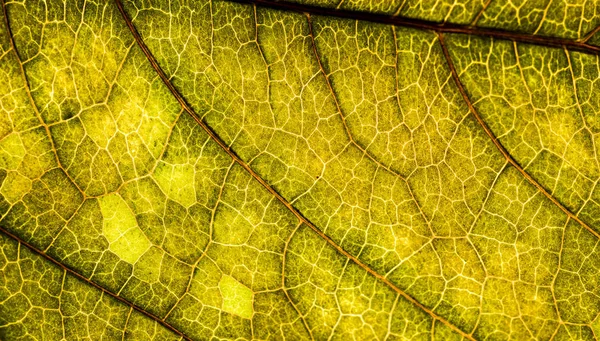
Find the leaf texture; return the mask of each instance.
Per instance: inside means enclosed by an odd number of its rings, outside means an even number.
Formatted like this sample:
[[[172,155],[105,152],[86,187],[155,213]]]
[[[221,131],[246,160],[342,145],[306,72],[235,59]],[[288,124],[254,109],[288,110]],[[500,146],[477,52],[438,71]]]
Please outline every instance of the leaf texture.
[[[595,1],[485,1],[481,0],[296,2],[242,1],[2,1],[0,38],[0,340],[214,340],[218,339],[359,340],[594,340],[600,331],[600,159],[595,147],[600,137],[600,34],[600,9]]]

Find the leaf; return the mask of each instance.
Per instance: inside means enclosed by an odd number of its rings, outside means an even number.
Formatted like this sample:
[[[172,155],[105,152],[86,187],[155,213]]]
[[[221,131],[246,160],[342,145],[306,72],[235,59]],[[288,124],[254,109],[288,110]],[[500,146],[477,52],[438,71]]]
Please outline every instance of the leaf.
[[[3,1],[0,47],[0,340],[51,340],[358,339],[517,339],[592,340],[600,330],[600,218],[600,163],[595,146],[600,135],[600,42],[597,2],[526,1],[519,3],[480,0],[379,2],[369,0],[276,2],[182,1],[51,2]]]

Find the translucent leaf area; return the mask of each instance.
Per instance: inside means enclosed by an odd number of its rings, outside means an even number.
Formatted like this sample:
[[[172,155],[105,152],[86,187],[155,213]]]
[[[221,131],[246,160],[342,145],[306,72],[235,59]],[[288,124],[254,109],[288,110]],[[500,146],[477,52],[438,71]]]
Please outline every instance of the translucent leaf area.
[[[334,0],[271,1],[267,0],[77,0],[0,0],[0,340],[595,340],[600,334],[600,150],[600,2],[581,0]]]

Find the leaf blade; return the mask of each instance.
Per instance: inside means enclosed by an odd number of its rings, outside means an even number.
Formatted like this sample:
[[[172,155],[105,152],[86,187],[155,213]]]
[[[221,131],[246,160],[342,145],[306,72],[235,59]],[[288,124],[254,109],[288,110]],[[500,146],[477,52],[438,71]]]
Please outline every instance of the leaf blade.
[[[473,339],[499,332],[514,338],[540,338],[588,335],[595,316],[593,275],[580,277],[578,289],[564,290],[578,259],[591,274],[595,265],[577,252],[576,244],[594,244],[584,222],[540,183],[523,170],[478,114],[479,101],[469,101],[471,85],[464,87],[453,63],[458,45],[449,48],[434,34],[362,22],[292,14],[220,2],[162,9],[133,8],[128,1],[125,9],[137,22],[115,20],[116,7],[108,6],[101,18],[122,31],[115,34],[124,37],[121,63],[111,63],[116,86],[92,94],[77,74],[58,110],[44,104],[47,87],[37,85],[33,103],[42,107],[52,141],[57,143],[57,160],[67,167],[48,174],[34,184],[53,196],[51,203],[62,221],[42,244],[49,254],[92,280],[167,321],[191,337],[296,338],[326,338],[352,330],[355,337],[452,335]],[[117,210],[128,210],[153,247],[134,258],[123,248],[111,253],[102,236],[109,212],[95,204],[117,194],[125,202]],[[385,145],[385,133],[402,125],[414,124],[406,137],[393,136],[386,141],[408,140],[418,152],[405,155]],[[594,64],[590,59],[569,61],[570,81],[583,100],[580,66]],[[160,123],[133,129],[129,121],[136,115],[144,120],[157,110]],[[141,115],[131,106],[115,106],[114,99],[124,95],[150,99],[132,103],[142,107]],[[553,46],[564,41],[510,33],[505,36]],[[145,152],[119,151],[114,137],[126,131],[127,142]],[[33,201],[35,194],[19,205],[43,213],[54,210]],[[211,34],[193,42],[194,21],[210,28]],[[17,229],[20,211],[11,210],[1,223]],[[23,162],[23,153],[16,143],[15,158],[7,162],[10,171]],[[82,193],[75,210],[63,205],[64,199]],[[38,68],[28,59],[23,72],[35,79]],[[80,109],[68,98],[84,87]],[[569,41],[567,46],[595,51],[586,43]],[[198,58],[196,65],[181,63],[181,56]],[[426,24],[442,34],[455,28]],[[581,330],[564,327],[573,322],[586,324]],[[107,119],[106,112],[120,112],[120,119]],[[76,33],[74,46],[89,37]],[[61,66],[60,54],[46,49]],[[121,74],[143,80],[128,83]],[[69,72],[55,72],[61,83]],[[501,302],[508,310],[497,310],[494,302]],[[100,110],[86,108],[97,100]],[[132,160],[114,162],[116,155]],[[456,34],[445,34],[454,45]],[[26,55],[32,46],[22,43]],[[574,313],[579,305],[585,313]]]

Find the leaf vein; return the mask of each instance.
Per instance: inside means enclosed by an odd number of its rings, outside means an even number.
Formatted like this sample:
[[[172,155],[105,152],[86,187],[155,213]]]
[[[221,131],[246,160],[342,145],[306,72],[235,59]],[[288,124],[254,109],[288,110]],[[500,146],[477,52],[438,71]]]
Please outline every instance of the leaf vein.
[[[268,191],[301,221],[304,223],[340,253],[351,260],[356,264],[391,288],[410,302],[427,313],[434,319],[438,320],[466,338],[470,340],[474,340],[472,337],[445,319],[439,316],[399,288],[386,278],[376,272],[367,265],[346,251],[305,217],[267,183],[245,162],[229,147],[223,141],[194,111],[187,103],[171,82],[143,41],[137,30],[128,16],[120,0],[115,0],[118,8],[121,13],[126,24],[137,43],[144,53],[150,63],[159,76],[183,108],[232,159],[241,166]]]
[[[445,58],[450,69],[455,82],[464,100],[479,124],[497,148],[508,162],[530,183],[534,186],[555,205],[565,213],[569,217],[576,221],[591,233],[597,238],[600,239],[600,234],[589,226],[556,199],[538,182],[528,173],[523,168],[508,152],[496,137],[487,125],[474,107],[466,92],[465,88],[459,78],[448,51],[446,44],[445,44],[442,32],[438,32],[438,37],[444,53]]]

